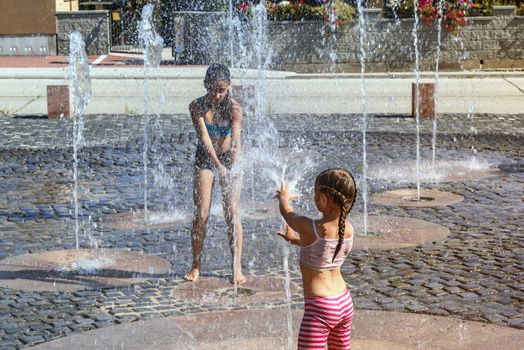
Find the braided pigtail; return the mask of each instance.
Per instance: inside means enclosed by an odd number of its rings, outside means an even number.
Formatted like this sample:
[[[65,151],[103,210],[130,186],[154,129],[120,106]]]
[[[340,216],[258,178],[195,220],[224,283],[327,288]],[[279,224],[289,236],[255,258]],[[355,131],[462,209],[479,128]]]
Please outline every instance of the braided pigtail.
[[[348,206],[345,202],[344,204],[341,208],[339,219],[338,228],[338,242],[332,259],[332,263],[334,262],[335,258],[339,252],[341,248],[344,241],[345,231],[345,225],[347,214],[349,211],[347,210]]]

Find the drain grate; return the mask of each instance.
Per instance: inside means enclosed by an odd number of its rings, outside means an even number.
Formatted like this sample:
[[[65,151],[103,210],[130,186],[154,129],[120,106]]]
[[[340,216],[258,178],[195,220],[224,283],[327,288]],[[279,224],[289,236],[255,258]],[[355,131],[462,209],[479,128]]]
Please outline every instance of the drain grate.
[[[246,288],[237,288],[237,290],[236,295],[234,289],[235,288],[232,287],[228,288],[224,288],[216,290],[215,293],[218,297],[228,297],[233,298],[243,296],[252,296],[256,294],[256,291],[252,289]]]
[[[510,164],[502,164],[498,166],[499,169],[504,172],[511,173],[520,173],[524,172],[524,163],[512,163]]]
[[[358,237],[382,237],[386,234],[384,232],[378,231],[369,231],[368,229],[368,231],[365,235],[364,232],[360,232],[355,235]]]
[[[414,196],[410,196],[408,197],[403,197],[402,200],[412,202],[430,202],[435,200],[435,198],[426,196],[419,196],[421,197]]]

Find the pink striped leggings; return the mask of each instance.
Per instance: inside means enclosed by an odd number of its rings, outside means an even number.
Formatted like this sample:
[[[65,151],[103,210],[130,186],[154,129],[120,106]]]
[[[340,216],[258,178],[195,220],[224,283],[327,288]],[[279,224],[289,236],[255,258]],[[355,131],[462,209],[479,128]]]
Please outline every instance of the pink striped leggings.
[[[351,329],[353,314],[353,304],[350,292],[347,290],[341,294],[330,297],[310,297],[305,299],[305,308],[298,339],[298,349],[324,349],[327,342],[329,350],[340,349],[350,349],[350,343]]]

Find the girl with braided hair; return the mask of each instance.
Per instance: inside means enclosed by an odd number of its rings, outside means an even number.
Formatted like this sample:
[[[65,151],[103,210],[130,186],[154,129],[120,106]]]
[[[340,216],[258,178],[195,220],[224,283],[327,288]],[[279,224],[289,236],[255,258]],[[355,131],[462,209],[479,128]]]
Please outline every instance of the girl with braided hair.
[[[329,349],[349,349],[353,311],[352,298],[341,273],[340,267],[351,250],[353,242],[353,227],[346,219],[354,204],[356,197],[356,185],[353,177],[349,171],[339,168],[324,170],[316,178],[314,199],[317,208],[323,216],[319,219],[315,220],[296,214],[289,201],[295,197],[290,193],[283,182],[276,195],[279,201],[280,212],[287,224],[285,231],[276,233],[292,244],[300,246],[300,263],[305,301],[305,308],[298,339],[298,349],[325,349],[326,342]]]

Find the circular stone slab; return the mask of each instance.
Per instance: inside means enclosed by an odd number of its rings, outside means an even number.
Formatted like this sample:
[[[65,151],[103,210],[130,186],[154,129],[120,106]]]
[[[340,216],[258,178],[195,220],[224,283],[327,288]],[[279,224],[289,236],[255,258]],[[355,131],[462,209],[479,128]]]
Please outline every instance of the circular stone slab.
[[[523,173],[524,171],[524,162],[518,162],[520,163],[501,164],[497,167],[502,171],[508,173]]]
[[[291,327],[287,328],[288,312],[285,307],[266,308],[219,312],[202,312],[190,315],[175,317],[165,317],[122,324],[83,332],[79,332],[32,347],[36,350],[88,349],[165,350],[171,349],[184,350],[204,350],[237,349],[262,350],[288,349],[288,339],[292,344],[292,348],[296,350],[299,329],[304,310],[292,310],[290,319]],[[357,309],[353,320],[354,330],[351,336],[351,350],[418,350],[422,349],[443,350],[490,350],[495,349],[520,350],[524,341],[524,330],[478,322],[466,321],[455,318],[417,314],[377,311],[370,311]]]
[[[144,214],[142,210],[130,212],[106,215],[103,220],[104,226],[116,229],[126,229],[124,230],[151,228],[165,228],[172,227],[177,225],[191,222],[192,218],[192,213],[159,211],[149,211],[147,222],[144,219]],[[241,219],[246,220],[264,220],[278,218],[277,206],[272,202],[262,203],[264,202],[256,202],[254,208],[252,204],[249,205],[242,203],[240,211]],[[212,206],[210,216],[223,218],[222,208],[218,209]]]
[[[171,227],[175,225],[190,222],[191,218],[190,214],[178,212],[156,211],[148,211],[148,217],[146,222],[143,210],[122,213],[112,214],[104,216],[103,221],[103,226],[118,229],[123,229],[127,230],[136,229],[143,229],[147,227],[154,228],[160,228]]]
[[[464,197],[453,193],[430,189],[420,189],[420,200],[418,200],[417,189],[397,189],[376,194],[373,197],[374,202],[379,204],[404,207],[415,207],[426,208],[450,205],[462,202]]]
[[[441,240],[449,235],[449,229],[443,226],[422,220],[410,218],[389,216],[369,216],[367,230],[368,234],[364,237],[364,225],[362,216],[351,218],[351,222],[354,227],[355,235],[353,249],[358,250],[374,250],[395,249],[415,246],[430,242]]]
[[[126,285],[142,282],[149,279],[161,277],[170,271],[170,264],[167,260],[154,256],[122,249],[74,249],[53,251],[9,257],[0,261],[0,287],[33,291],[74,291]]]
[[[458,182],[483,179],[484,178],[494,176],[499,173],[499,169],[494,167],[490,164],[474,158],[468,161],[437,161],[435,164],[435,172],[430,161],[421,161],[419,167],[420,183],[435,183]],[[370,178],[397,183],[417,183],[416,160],[405,161],[370,165],[368,175]]]
[[[201,277],[195,282],[190,282],[179,285],[172,290],[172,296],[192,303],[220,305],[235,304],[248,304],[258,302],[268,302],[277,300],[281,301],[286,299],[285,286],[285,279],[275,276],[266,275],[264,276],[246,276],[246,283],[237,286],[237,296],[234,295],[234,286],[226,280],[212,277]],[[290,293],[296,293],[300,291],[300,287],[295,283],[290,280]]]

